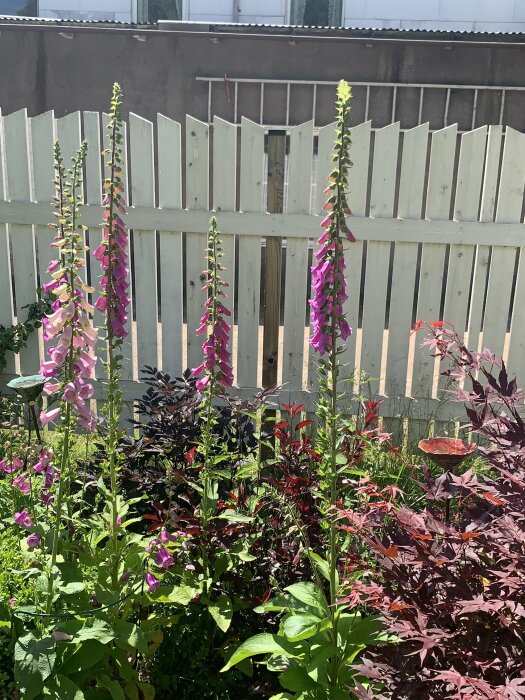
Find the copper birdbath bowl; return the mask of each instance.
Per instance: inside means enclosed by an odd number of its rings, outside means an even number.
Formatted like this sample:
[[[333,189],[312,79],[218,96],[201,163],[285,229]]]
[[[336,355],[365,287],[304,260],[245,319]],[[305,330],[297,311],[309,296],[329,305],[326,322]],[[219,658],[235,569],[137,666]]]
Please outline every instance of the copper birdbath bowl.
[[[476,451],[477,445],[473,443],[467,443],[458,438],[440,437],[421,440],[418,444],[419,448],[436,464],[445,470],[452,470],[459,465]]]

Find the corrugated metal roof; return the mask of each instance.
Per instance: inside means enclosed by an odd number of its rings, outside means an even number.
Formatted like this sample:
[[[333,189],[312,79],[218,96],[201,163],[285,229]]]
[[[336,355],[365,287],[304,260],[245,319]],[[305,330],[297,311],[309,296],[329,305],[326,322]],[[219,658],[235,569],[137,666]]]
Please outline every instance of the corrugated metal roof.
[[[436,39],[442,37],[448,40],[472,38],[481,38],[487,40],[493,36],[503,41],[507,36],[509,41],[518,37],[525,37],[525,31],[489,31],[409,28],[361,27],[344,26],[336,27],[255,23],[244,23],[162,20],[155,23],[133,23],[111,20],[91,20],[33,17],[28,17],[9,15],[0,15],[0,23],[63,26],[110,26],[126,28],[141,28],[185,31],[189,30],[198,31],[259,32],[263,33],[272,32],[298,36],[312,34],[330,36],[350,35],[368,37],[372,38],[389,35],[399,36],[431,36]]]

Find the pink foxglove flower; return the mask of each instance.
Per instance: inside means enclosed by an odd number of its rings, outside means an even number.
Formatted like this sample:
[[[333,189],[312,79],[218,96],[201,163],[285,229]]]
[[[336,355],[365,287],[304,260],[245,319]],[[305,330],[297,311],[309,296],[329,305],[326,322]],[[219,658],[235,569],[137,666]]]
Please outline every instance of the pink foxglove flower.
[[[14,522],[18,525],[22,527],[26,527],[27,528],[32,527],[33,524],[30,516],[24,509],[23,511],[15,513]]]
[[[221,242],[218,235],[216,218],[212,218],[210,224],[207,253],[208,269],[205,273],[209,277],[203,289],[207,290],[209,296],[205,303],[205,309],[200,321],[200,325],[196,331],[197,335],[207,335],[201,347],[204,355],[204,360],[199,366],[192,369],[194,377],[200,377],[196,383],[197,390],[201,391],[207,387],[216,383],[224,388],[232,386],[233,382],[233,372],[231,364],[231,354],[228,349],[231,327],[224,317],[230,317],[231,313],[221,302],[218,298],[226,296],[224,290],[227,285],[221,278],[220,274],[223,269],[219,260],[221,256]]]
[[[31,490],[30,483],[25,479],[22,474],[13,480],[13,486],[17,488],[23,495],[28,495]]]
[[[64,185],[66,177],[59,146],[55,145],[55,164],[58,185],[55,200],[59,222],[53,226],[58,230],[52,245],[58,249],[60,257],[50,263],[47,269],[53,279],[43,287],[57,298],[52,304],[52,312],[43,320],[44,340],[54,342],[47,349],[49,359],[41,363],[41,372],[44,377],[53,380],[45,390],[47,396],[62,391],[62,399],[68,405],[67,414],[76,416],[77,423],[89,431],[94,428],[94,420],[87,402],[92,394],[92,389],[86,390],[86,380],[94,378],[96,332],[91,321],[93,307],[87,302],[87,295],[93,291],[82,278],[81,272],[85,265],[85,244],[83,230],[78,224],[78,189],[81,185],[81,172],[87,146],[84,142],[78,152],[71,173],[71,185]],[[57,420],[61,414],[61,408],[55,408],[49,411],[43,411],[40,417],[43,425]],[[75,202],[74,206],[67,205],[70,200]]]

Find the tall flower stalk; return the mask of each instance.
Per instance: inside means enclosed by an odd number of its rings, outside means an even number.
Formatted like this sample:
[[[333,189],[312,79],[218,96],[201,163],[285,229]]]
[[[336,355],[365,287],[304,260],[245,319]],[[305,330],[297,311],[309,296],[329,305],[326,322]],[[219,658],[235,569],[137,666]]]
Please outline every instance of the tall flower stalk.
[[[311,301],[313,333],[310,343],[320,356],[319,362],[320,388],[319,413],[321,418],[318,452],[324,457],[320,463],[320,489],[324,493],[327,505],[324,523],[328,535],[329,605],[333,619],[333,643],[337,648],[338,614],[337,610],[338,584],[339,531],[333,521],[333,511],[339,499],[339,474],[338,454],[341,438],[341,416],[338,410],[339,386],[339,365],[338,356],[342,350],[341,341],[346,341],[352,332],[346,320],[343,305],[347,299],[345,273],[344,240],[355,240],[346,223],[346,216],[350,214],[346,196],[348,184],[348,170],[351,164],[349,150],[351,144],[349,122],[350,115],[351,87],[344,81],[340,81],[337,93],[337,123],[336,140],[333,153],[333,167],[325,193],[329,196],[323,209],[327,212],[322,222],[323,233],[318,240],[319,247],[315,254],[316,263],[312,268],[312,284],[314,295]],[[333,658],[331,683],[334,688],[337,684],[338,658]]]
[[[81,273],[85,265],[85,254],[84,227],[79,224],[79,213],[82,197],[82,170],[88,146],[84,141],[73,159],[72,168],[66,173],[59,144],[55,144],[54,150],[56,191],[54,200],[57,223],[50,225],[58,230],[52,245],[58,249],[59,257],[47,266],[53,280],[44,285],[44,289],[55,296],[51,313],[43,320],[44,340],[57,342],[48,348],[49,359],[41,363],[41,372],[48,380],[44,390],[48,396],[58,394],[61,398],[60,406],[41,413],[41,421],[43,425],[61,418],[62,423],[59,429],[62,433],[60,469],[46,607],[49,613],[53,602],[55,569],[58,553],[65,497],[71,480],[69,457],[71,436],[77,424],[90,431],[94,428],[94,421],[89,402],[93,394],[93,387],[90,382],[94,377],[96,332],[92,324],[93,307],[88,303],[87,294],[93,291],[82,278]]]
[[[208,277],[203,289],[207,291],[207,298],[203,315],[196,333],[206,337],[201,347],[205,358],[200,365],[192,370],[193,376],[198,377],[196,388],[204,393],[200,409],[203,421],[201,442],[199,450],[202,461],[201,483],[202,487],[201,514],[201,524],[204,539],[202,552],[205,588],[209,577],[208,532],[209,521],[212,516],[211,507],[214,497],[211,463],[211,454],[214,443],[213,429],[216,423],[216,411],[214,407],[214,399],[222,394],[224,390],[233,385],[233,373],[231,363],[231,355],[228,349],[229,335],[232,327],[224,318],[232,315],[220,300],[226,297],[225,289],[227,285],[220,276],[224,269],[220,261],[223,255],[215,217],[210,220],[206,258],[209,268],[203,272]]]
[[[109,176],[105,179],[103,236],[101,244],[94,252],[94,257],[100,262],[103,272],[100,283],[102,293],[94,305],[98,310],[105,313],[106,325],[108,391],[106,411],[108,424],[107,453],[107,468],[110,479],[110,537],[113,555],[112,570],[112,586],[116,589],[118,585],[119,551],[118,540],[119,515],[118,511],[117,446],[120,433],[119,425],[122,409],[122,394],[119,384],[121,373],[121,346],[126,335],[127,309],[129,304],[128,261],[128,235],[122,216],[125,212],[124,188],[122,176],[123,169],[122,128],[122,92],[119,84],[114,83],[107,128],[109,132],[109,147],[104,151]]]

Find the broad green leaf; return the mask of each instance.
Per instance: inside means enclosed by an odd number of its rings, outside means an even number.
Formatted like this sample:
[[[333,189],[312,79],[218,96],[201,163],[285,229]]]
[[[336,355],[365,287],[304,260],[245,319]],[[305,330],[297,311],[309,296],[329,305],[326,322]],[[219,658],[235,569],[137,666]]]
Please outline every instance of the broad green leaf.
[[[254,609],[255,613],[277,612],[285,610],[295,610],[304,612],[306,607],[308,613],[319,615],[320,618],[325,616],[319,614],[318,608],[306,606],[295,598],[288,594],[281,594],[283,595],[278,595],[264,603]],[[323,608],[323,613],[326,613]]]
[[[215,516],[215,519],[226,520],[230,522],[249,523],[255,519],[253,517],[234,512],[233,510],[223,510],[219,515]]]
[[[350,625],[347,632],[346,641],[345,639],[347,645],[368,645],[377,643],[378,639],[383,628],[382,624],[378,616],[372,616],[364,618],[357,618],[354,624]]]
[[[294,700],[294,696],[293,696],[288,693],[278,693],[277,695],[273,695],[269,700]]]
[[[303,582],[289,585],[285,590],[289,592],[293,597],[309,606],[316,608],[323,612],[327,611],[326,599],[323,591],[315,584],[311,582]]]
[[[243,642],[232,655],[225,666],[220,671],[225,672],[240,661],[247,658],[261,654],[276,654],[291,658],[295,656],[299,653],[299,649],[281,637],[267,633],[263,633],[254,636]]]
[[[137,625],[124,621],[119,621],[114,624],[114,633],[115,631],[117,645],[122,645],[133,648],[144,654],[147,653],[148,647],[147,643],[141,630]]]
[[[316,634],[320,621],[317,616],[306,613],[291,613],[285,617],[282,623],[282,631],[288,640],[289,641],[299,641],[313,636]]]
[[[115,638],[115,634],[109,623],[98,619],[88,620],[74,636],[73,642],[77,643],[86,640],[95,640],[103,644],[107,644]]]
[[[311,550],[308,550],[310,558],[312,559],[317,569],[324,578],[330,583],[330,570],[328,562],[315,552]],[[336,586],[339,586],[339,576],[336,570]]]
[[[97,678],[97,684],[102,687],[108,690],[111,696],[112,700],[126,700],[124,692],[120,684],[117,680],[111,680],[108,676],[104,674],[100,674]]]
[[[208,610],[211,616],[214,620],[221,631],[225,632],[229,629],[232,619],[233,613],[233,609],[231,601],[227,596],[223,595],[208,605]]]
[[[50,683],[46,684],[46,690],[45,695],[51,697],[55,700],[58,698],[61,700],[85,700],[84,694],[78,685],[64,675],[60,674]]]
[[[315,688],[316,684],[313,679],[309,677],[304,667],[291,666],[279,676],[279,681],[283,688],[290,691],[299,692],[310,690]]]
[[[86,669],[90,668],[100,662],[106,653],[107,650],[105,646],[96,640],[87,640],[79,645],[73,653],[65,659],[61,665],[60,669],[64,675],[70,676]]]
[[[44,681],[51,675],[56,659],[56,648],[55,641],[51,636],[39,640],[30,633],[20,638],[16,642],[14,651],[15,671],[15,678],[19,687],[24,693],[25,700],[34,700],[41,692]]]
[[[328,680],[328,669],[331,659],[338,654],[337,648],[333,645],[327,643],[319,648],[311,657],[310,663],[307,665],[306,669],[308,676],[317,683],[326,687]]]
[[[169,603],[184,606],[188,605],[196,596],[202,592],[200,588],[196,588],[185,585],[171,587],[165,586],[160,587],[154,596],[155,603]]]
[[[80,581],[75,581],[77,582],[72,582],[62,585],[58,588],[59,592],[64,595],[72,595],[77,594],[81,592],[85,589],[85,583]]]

